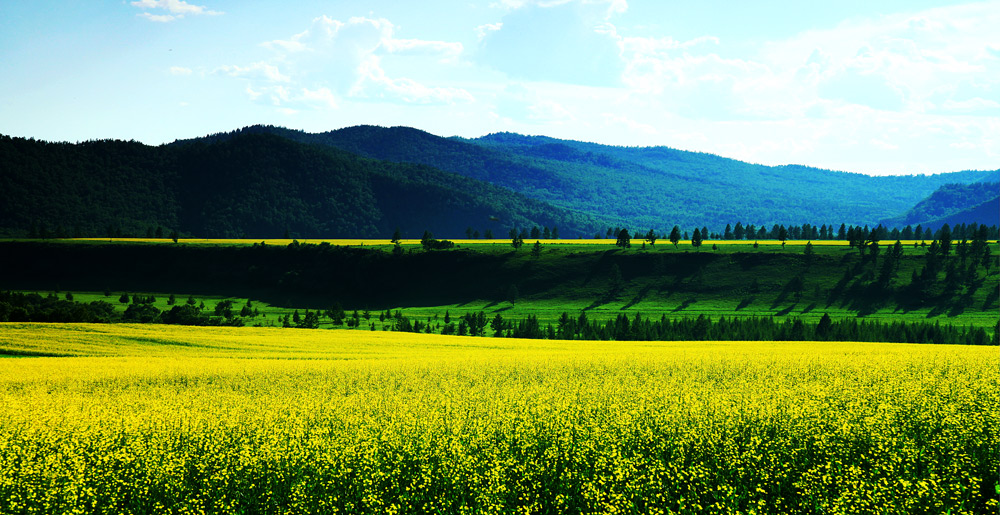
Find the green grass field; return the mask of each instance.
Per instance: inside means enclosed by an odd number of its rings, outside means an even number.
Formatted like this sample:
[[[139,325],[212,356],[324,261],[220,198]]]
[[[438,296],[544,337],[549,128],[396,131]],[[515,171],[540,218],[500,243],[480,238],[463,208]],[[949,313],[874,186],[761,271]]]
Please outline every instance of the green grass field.
[[[756,316],[791,317],[815,322],[826,313],[835,319],[859,317],[877,321],[938,322],[944,324],[994,328],[997,318],[1000,264],[987,273],[981,268],[976,285],[960,287],[954,299],[915,307],[904,304],[905,295],[871,299],[865,275],[878,273],[878,262],[864,265],[858,251],[839,241],[817,242],[813,263],[803,260],[803,242],[795,241],[783,247],[776,242],[765,242],[755,249],[752,242],[726,242],[713,251],[710,245],[695,249],[688,245],[663,244],[622,250],[605,240],[548,240],[537,258],[526,247],[516,252],[506,243],[471,240],[459,243],[477,254],[496,256],[498,264],[484,273],[503,278],[496,287],[481,288],[476,298],[453,303],[421,302],[421,291],[402,290],[412,301],[404,303],[389,301],[374,305],[341,301],[332,292],[324,301],[248,297],[264,316],[249,320],[249,324],[280,325],[279,317],[307,309],[324,310],[339,302],[347,312],[368,310],[376,320],[381,310],[401,310],[406,316],[439,325],[447,311],[453,316],[475,311],[516,319],[535,314],[543,324],[554,322],[563,311],[574,315],[585,310],[591,319],[607,319],[623,314],[657,318]],[[194,291],[129,291],[155,294],[157,309],[169,310],[166,300],[171,292],[181,304],[191,295],[211,309],[223,298],[233,298],[237,310],[246,303],[248,296],[228,296]],[[900,289],[910,282],[910,275],[922,268],[927,248],[908,244],[890,287]],[[106,300],[123,309],[116,301],[122,291],[100,292],[73,291],[76,301]],[[621,267],[621,290],[611,296],[611,263]],[[364,243],[368,248],[391,248],[382,240],[338,240],[344,244]],[[245,240],[226,240],[222,242],[177,244],[182,246],[245,245]],[[455,270],[459,282],[476,282],[482,277]],[[108,245],[106,241],[70,242],[70,245]],[[423,253],[418,244],[407,244],[408,252]],[[519,291],[513,300],[505,287],[512,285]],[[993,256],[1000,255],[1000,247],[992,243]],[[845,269],[855,269],[845,282]],[[321,320],[321,327],[331,327],[327,319]],[[279,241],[268,246],[283,248]],[[377,331],[384,326],[375,321]]]

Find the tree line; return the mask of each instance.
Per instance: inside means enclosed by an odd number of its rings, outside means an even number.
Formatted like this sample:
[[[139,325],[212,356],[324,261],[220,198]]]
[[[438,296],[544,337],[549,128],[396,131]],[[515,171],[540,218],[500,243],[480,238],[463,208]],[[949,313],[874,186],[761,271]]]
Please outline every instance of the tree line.
[[[469,312],[453,319],[447,311],[442,322],[409,318],[398,311],[387,311],[377,314],[384,330],[466,336],[486,336],[537,339],[643,341],[691,340],[696,341],[850,341],[981,345],[1000,345],[1000,320],[991,336],[982,327],[960,327],[927,322],[881,321],[850,319],[833,320],[827,313],[816,323],[804,322],[801,318],[780,320],[770,317],[722,317],[717,320],[704,316],[670,319],[664,314],[659,319],[645,318],[638,312],[632,318],[622,313],[609,320],[590,320],[584,310],[575,317],[564,311],[555,323],[542,326],[535,314],[518,319],[506,319],[500,312],[489,318],[483,311]],[[234,300],[219,301],[211,311],[192,297],[168,310],[161,310],[151,305],[156,300],[151,296],[122,294],[118,302],[129,304],[124,312],[117,311],[108,301],[76,302],[69,293],[63,299],[54,293],[44,296],[36,293],[0,292],[0,322],[156,323],[204,326],[239,326],[260,315],[249,300],[237,312]],[[322,312],[308,310],[277,318],[283,327],[318,328],[321,315],[329,318],[335,326],[360,327],[363,318],[371,331],[375,329],[370,312],[347,314],[338,304]]]
[[[123,293],[118,298],[118,302],[126,306],[124,311],[117,310],[112,302],[101,300],[84,303],[75,301],[71,293],[67,293],[62,298],[54,292],[44,296],[37,293],[0,291],[0,322],[88,323],[156,323],[201,326],[244,326],[246,321],[262,315],[249,300],[241,307],[234,306],[234,301],[228,299],[220,301],[211,310],[191,296],[184,302],[178,304],[172,294],[168,300],[171,309],[162,310],[152,305],[156,301],[155,296]]]
[[[943,235],[955,239],[984,239],[995,240],[1000,238],[1000,229],[995,225],[989,226],[977,223],[965,224],[958,224],[953,228],[946,223],[936,230],[918,225],[890,229],[881,225],[875,227],[840,224],[839,228],[825,224],[817,226],[809,224],[793,225],[774,224],[770,228],[737,222],[734,226],[728,223],[723,231],[717,232],[709,231],[708,227],[695,228],[691,232],[682,229],[676,224],[669,233],[663,234],[653,229],[643,233],[637,230],[630,232],[626,228],[609,226],[602,237],[601,231],[595,234],[594,239],[615,239],[620,242],[641,237],[652,245],[658,240],[668,240],[675,244],[681,240],[701,241],[706,240],[840,240],[852,242],[871,240],[929,240],[940,239]]]
[[[507,319],[497,312],[492,318],[480,311],[468,312],[453,322],[447,319],[440,327],[441,334],[454,334],[462,336],[488,336],[487,327],[493,337],[540,339],[624,341],[846,341],[979,345],[1000,345],[1000,321],[991,336],[981,327],[942,326],[938,323],[844,319],[835,321],[826,313],[817,323],[806,322],[799,318],[780,320],[770,317],[720,317],[717,321],[705,315],[670,320],[664,313],[659,319],[645,318],[638,312],[632,318],[622,313],[609,320],[590,320],[585,311],[574,317],[567,312],[562,313],[556,323],[542,326],[535,314],[518,319]],[[412,320],[398,311],[391,315],[389,329],[396,331],[433,333],[436,325],[430,321]]]

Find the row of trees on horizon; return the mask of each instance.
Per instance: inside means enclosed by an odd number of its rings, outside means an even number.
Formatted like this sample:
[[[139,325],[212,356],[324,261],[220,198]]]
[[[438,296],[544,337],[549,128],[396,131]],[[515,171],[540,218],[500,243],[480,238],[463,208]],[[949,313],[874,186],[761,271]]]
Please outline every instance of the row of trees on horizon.
[[[644,232],[637,230],[630,231],[622,227],[610,227],[595,233],[594,239],[623,239],[623,232],[627,233],[629,239],[641,238],[652,244],[659,240],[679,241],[728,240],[838,240],[855,242],[869,240],[930,240],[947,238],[959,240],[966,239],[1000,239],[1000,229],[995,225],[988,226],[976,223],[951,225],[945,224],[935,230],[920,224],[890,229],[880,224],[876,227],[848,225],[842,222],[838,229],[832,224],[813,225],[808,223],[797,225],[774,224],[769,228],[763,225],[737,223],[728,225],[721,231],[712,231],[706,226],[688,231],[675,224],[669,234],[652,229]],[[50,230],[43,225],[33,224],[27,235],[27,239],[54,239],[88,237],[128,238],[134,237],[178,239],[193,236],[160,226],[150,227],[142,234],[131,233],[110,227],[101,235],[85,234],[78,230],[68,231],[60,226]],[[512,227],[507,234],[507,239],[560,239],[559,227],[535,226],[531,228]],[[478,230],[469,225],[464,232],[465,239],[496,239],[492,229]],[[417,235],[405,235],[397,228],[392,237],[393,242]],[[287,230],[284,235],[286,239],[304,237]],[[425,238],[430,231],[424,231]],[[324,238],[320,235],[313,238]]]

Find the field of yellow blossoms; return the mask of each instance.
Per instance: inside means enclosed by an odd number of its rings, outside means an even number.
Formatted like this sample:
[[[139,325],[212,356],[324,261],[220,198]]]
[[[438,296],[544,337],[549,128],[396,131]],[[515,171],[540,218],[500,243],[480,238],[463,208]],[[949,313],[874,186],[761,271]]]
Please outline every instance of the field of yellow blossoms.
[[[740,342],[573,342],[455,337],[401,333],[167,326],[0,324],[0,513],[996,513],[1000,432],[1000,354],[992,347],[856,343]]]

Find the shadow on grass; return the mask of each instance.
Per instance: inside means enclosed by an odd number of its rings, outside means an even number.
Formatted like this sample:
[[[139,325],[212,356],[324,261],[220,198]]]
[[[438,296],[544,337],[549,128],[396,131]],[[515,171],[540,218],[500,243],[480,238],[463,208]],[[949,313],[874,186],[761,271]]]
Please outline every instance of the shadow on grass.
[[[698,301],[694,298],[688,298],[681,303],[678,307],[672,310],[672,312],[677,312],[682,311]]]
[[[630,301],[620,309],[625,310],[633,306],[638,304],[642,301],[652,288],[652,285],[647,285],[640,290]]]
[[[781,304],[791,295],[800,296],[802,291],[804,290],[804,278],[800,275],[792,277],[784,286],[781,291],[772,303],[770,307],[774,309]]]
[[[755,297],[753,296],[742,299],[735,309],[735,310],[739,311],[749,306],[755,301]]]
[[[588,306],[582,309],[585,311],[591,310],[599,307],[610,302],[616,298],[616,296],[610,294],[606,294],[596,299]]]
[[[786,308],[776,312],[773,316],[783,316],[787,315],[798,305],[794,303],[792,304]]]
[[[990,292],[985,300],[982,308],[984,311],[989,309],[998,303],[998,300],[1000,300],[1000,288],[992,288]]]
[[[583,281],[582,285],[586,286],[594,279],[599,276],[603,276],[607,274],[607,270],[611,267],[608,263],[613,255],[621,249],[610,249],[603,252],[597,262],[591,267]]]

